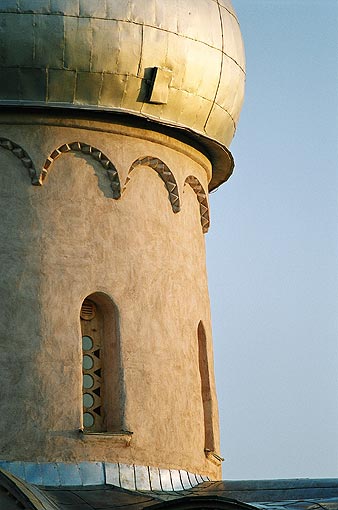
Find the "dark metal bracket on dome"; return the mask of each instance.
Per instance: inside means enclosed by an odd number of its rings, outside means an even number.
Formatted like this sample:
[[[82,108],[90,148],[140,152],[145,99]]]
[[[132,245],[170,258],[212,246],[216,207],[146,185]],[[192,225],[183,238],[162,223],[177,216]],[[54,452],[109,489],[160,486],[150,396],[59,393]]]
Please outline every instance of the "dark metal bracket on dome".
[[[187,136],[202,147],[212,163],[212,177],[209,187],[211,192],[228,179],[233,170],[233,160],[228,147],[234,135],[244,95],[245,77],[245,61],[240,29],[236,16],[229,2],[204,1],[194,10],[183,7],[174,13],[169,2],[153,1],[159,6],[154,20],[148,11],[139,16],[137,2],[131,2],[131,13],[121,14],[116,2],[95,2],[95,9],[90,0],[80,2],[45,2],[39,8],[34,0],[11,2],[0,3],[1,15],[4,21],[0,36],[5,48],[0,64],[0,106],[23,110],[29,108],[56,109],[102,115],[109,114],[129,115],[145,120],[155,130],[170,129],[169,135],[177,138]],[[15,28],[21,20],[24,39]],[[78,33],[80,21],[83,45],[79,46]],[[107,37],[102,36],[101,29],[108,26]],[[45,45],[53,33],[53,44]],[[22,163],[28,166],[30,162],[24,157]]]
[[[169,96],[169,89],[172,78],[172,72],[170,69],[166,69],[158,67],[148,69],[151,74],[151,78],[147,80],[148,86],[148,97],[147,102],[154,104],[167,104]]]

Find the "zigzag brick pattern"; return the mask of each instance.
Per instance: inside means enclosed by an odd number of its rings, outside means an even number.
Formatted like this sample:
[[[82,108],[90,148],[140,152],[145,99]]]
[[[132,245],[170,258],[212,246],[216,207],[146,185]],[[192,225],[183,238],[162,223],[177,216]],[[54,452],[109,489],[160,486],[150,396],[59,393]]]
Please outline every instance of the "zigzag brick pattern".
[[[109,178],[114,199],[120,198],[121,194],[121,187],[118,173],[115,167],[108,157],[100,150],[90,145],[80,142],[73,142],[71,143],[67,143],[54,150],[46,160],[42,171],[39,178],[41,183],[42,184],[47,176],[53,162],[62,155],[68,152],[79,152],[92,158],[101,164],[106,171]]]
[[[1,147],[12,152],[12,154],[20,160],[24,167],[28,169],[29,175],[31,179],[32,184],[38,186],[42,184],[34,166],[32,160],[28,154],[21,146],[10,140],[6,138],[0,138],[0,147]]]
[[[207,197],[203,187],[200,182],[196,177],[192,176],[188,176],[185,181],[185,184],[189,184],[196,194],[198,201],[200,205],[200,210],[201,222],[203,233],[205,233],[209,230],[210,222],[209,207]]]
[[[123,187],[122,194],[125,190],[127,185],[131,178],[130,174],[136,167],[141,166],[147,166],[155,170],[164,183],[169,195],[169,199],[172,207],[173,212],[176,213],[180,211],[180,201],[178,188],[176,180],[174,176],[168,166],[162,161],[159,158],[148,156],[139,158],[133,162],[129,170],[125,183]]]

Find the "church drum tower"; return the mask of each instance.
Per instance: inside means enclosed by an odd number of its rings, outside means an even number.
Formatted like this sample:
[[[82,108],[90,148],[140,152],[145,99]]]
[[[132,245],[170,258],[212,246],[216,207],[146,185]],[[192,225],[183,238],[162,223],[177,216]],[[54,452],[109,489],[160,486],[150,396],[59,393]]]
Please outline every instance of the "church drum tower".
[[[220,479],[221,465],[204,239],[209,226],[208,192],[227,180],[234,166],[228,147],[234,134],[244,95],[244,53],[237,17],[229,0],[45,0],[0,1],[0,107],[1,246],[0,251],[0,334],[1,364],[0,465],[28,482],[50,485],[63,477],[64,483],[104,481],[128,488],[175,488],[176,481],[193,485],[208,478]]]

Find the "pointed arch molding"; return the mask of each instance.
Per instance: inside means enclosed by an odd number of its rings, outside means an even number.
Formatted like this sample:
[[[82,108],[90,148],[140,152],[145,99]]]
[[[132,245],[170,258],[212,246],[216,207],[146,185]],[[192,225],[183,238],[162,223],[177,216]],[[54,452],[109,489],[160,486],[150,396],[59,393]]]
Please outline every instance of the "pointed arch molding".
[[[10,151],[13,155],[17,157],[28,171],[31,181],[32,185],[41,185],[41,183],[38,175],[31,158],[25,150],[21,146],[14,142],[6,138],[0,138],[0,147]]]
[[[47,176],[54,161],[62,155],[69,152],[79,152],[85,156],[89,156],[93,159],[101,164],[106,171],[109,178],[114,199],[120,198],[121,194],[121,187],[118,173],[115,167],[108,157],[100,150],[90,145],[80,142],[74,142],[70,143],[66,143],[54,150],[46,160],[40,176],[41,185]]]
[[[167,165],[163,161],[158,158],[154,157],[147,156],[140,158],[136,159],[132,164],[130,168],[123,188],[122,193],[124,192],[131,178],[130,174],[133,170],[139,166],[147,166],[155,170],[164,183],[169,195],[169,198],[173,212],[176,213],[180,211],[180,201],[178,188],[176,180],[173,174]]]
[[[203,233],[206,233],[208,230],[210,225],[210,221],[209,208],[207,196],[205,191],[199,180],[195,176],[190,175],[185,179],[185,184],[189,184],[192,189],[193,189],[195,193],[200,206],[200,214],[201,222]]]

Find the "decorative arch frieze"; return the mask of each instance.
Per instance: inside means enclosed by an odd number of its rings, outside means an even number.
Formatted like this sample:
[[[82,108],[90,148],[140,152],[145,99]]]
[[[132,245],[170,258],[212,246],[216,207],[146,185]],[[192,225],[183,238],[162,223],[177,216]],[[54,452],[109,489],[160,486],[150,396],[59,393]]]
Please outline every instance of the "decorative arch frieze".
[[[10,151],[13,155],[17,157],[28,171],[32,184],[37,186],[41,185],[41,182],[35,168],[31,158],[25,150],[21,146],[14,142],[6,138],[0,138],[0,147]]]
[[[108,157],[99,149],[85,143],[78,142],[65,143],[54,150],[46,160],[41,173],[37,172],[32,160],[26,151],[18,144],[6,138],[0,137],[0,147],[10,151],[17,157],[28,171],[32,184],[36,186],[41,186],[44,182],[54,161],[62,155],[68,152],[78,152],[93,159],[101,164],[106,171],[109,179],[114,199],[119,199],[125,190],[131,178],[131,174],[134,169],[140,166],[147,166],[156,171],[156,172],[163,181],[168,192],[169,198],[173,212],[176,213],[181,209],[179,192],[176,180],[170,169],[163,161],[156,157],[147,156],[136,159],[130,167],[122,191],[118,173],[114,165]],[[196,194],[197,199],[200,205],[201,226],[205,234],[208,230],[210,224],[209,209],[207,195],[199,180],[195,177],[191,175],[185,179],[185,184],[189,184]]]
[[[134,161],[129,169],[127,177],[123,187],[122,194],[125,190],[127,185],[131,178],[130,174],[136,167],[141,166],[147,166],[155,170],[164,183],[169,195],[169,198],[173,212],[176,213],[180,211],[180,201],[178,188],[176,180],[173,174],[167,165],[163,161],[155,157],[148,156],[139,158]]]
[[[185,184],[189,184],[192,189],[193,189],[195,193],[200,206],[200,214],[201,222],[203,233],[206,233],[208,230],[210,225],[210,221],[209,208],[207,196],[205,191],[199,180],[195,176],[189,175],[185,180]]]
[[[115,167],[108,157],[99,149],[87,144],[80,142],[74,142],[70,143],[66,143],[54,150],[46,160],[42,171],[40,175],[40,180],[42,184],[49,173],[50,168],[54,161],[62,155],[68,152],[79,152],[85,156],[89,156],[93,159],[101,164],[106,171],[109,178],[114,199],[120,198],[121,194],[121,187],[118,173]]]

